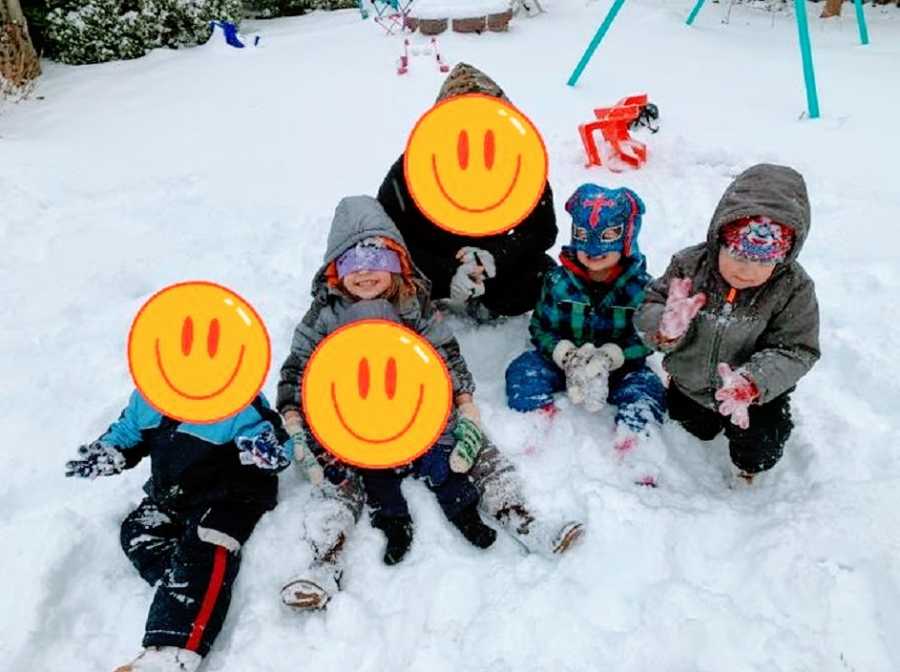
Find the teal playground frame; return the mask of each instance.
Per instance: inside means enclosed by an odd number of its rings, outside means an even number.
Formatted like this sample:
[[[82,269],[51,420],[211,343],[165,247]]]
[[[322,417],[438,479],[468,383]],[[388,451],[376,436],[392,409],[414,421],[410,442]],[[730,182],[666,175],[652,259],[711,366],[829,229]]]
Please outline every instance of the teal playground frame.
[[[820,117],[819,106],[806,8],[806,0],[794,0],[795,11],[807,99],[808,114],[811,119]],[[595,34],[567,82],[568,86],[575,86],[594,53],[607,33],[626,0],[615,0],[603,22]],[[854,0],[861,45],[869,44],[868,32],[861,0]],[[692,25],[704,4],[705,0],[697,0],[686,21],[687,26]]]

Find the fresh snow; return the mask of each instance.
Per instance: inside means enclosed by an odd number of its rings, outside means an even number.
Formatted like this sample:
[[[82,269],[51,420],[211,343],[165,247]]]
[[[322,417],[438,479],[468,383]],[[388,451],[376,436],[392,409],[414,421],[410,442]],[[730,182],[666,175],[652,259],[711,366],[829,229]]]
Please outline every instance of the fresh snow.
[[[653,273],[662,273],[674,251],[703,240],[714,205],[733,176],[756,161],[792,164],[806,175],[813,204],[813,228],[800,260],[815,280],[821,306],[823,358],[794,394],[795,429],[782,462],[758,488],[733,490],[725,486],[727,451],[722,439],[704,445],[669,425],[652,453],[661,464],[659,489],[635,487],[613,454],[611,416],[590,417],[564,403],[552,424],[505,409],[504,366],[527,346],[526,317],[491,327],[458,326],[461,344],[479,383],[478,397],[489,432],[519,466],[535,505],[549,515],[578,515],[587,525],[585,540],[557,563],[527,555],[505,534],[485,553],[470,546],[445,521],[432,497],[419,482],[405,485],[418,527],[410,556],[396,568],[381,564],[382,536],[363,521],[348,546],[346,588],[322,614],[296,615],[280,605],[279,590],[310,558],[299,542],[310,487],[290,471],[282,475],[281,502],[248,543],[227,624],[204,669],[255,672],[410,670],[684,672],[894,672],[900,668],[900,462],[899,458],[900,338],[894,315],[900,294],[898,157],[900,153],[900,10],[866,6],[872,44],[860,47],[851,5],[841,20],[819,21],[820,5],[808,5],[823,117],[800,120],[806,105],[792,14],[735,4],[725,25],[728,3],[707,3],[692,29],[683,25],[692,0],[629,0],[576,89],[564,83],[611,4],[606,0],[542,0],[547,12],[534,19],[516,18],[506,34],[440,36],[447,62],[468,61],[488,71],[541,130],[547,143],[562,245],[568,238],[565,198],[583,181],[634,187],[648,205],[640,243]],[[443,77],[429,59],[413,59],[407,76],[394,74],[402,42],[351,10],[248,24],[262,35],[261,48],[236,50],[217,42],[191,50],[157,51],[136,61],[75,68],[47,63],[34,100],[0,110],[0,189],[3,449],[0,486],[0,670],[110,670],[137,653],[151,594],[119,549],[118,524],[140,499],[149,464],[117,477],[88,482],[63,477],[63,463],[116,418],[132,388],[123,349],[133,314],[155,290],[194,277],[221,282],[245,296],[267,321],[275,351],[266,390],[271,399],[293,328],[309,304],[309,283],[321,260],[332,210],[343,195],[375,192],[417,118],[432,104]],[[661,132],[639,135],[651,148],[648,164],[636,173],[586,169],[576,127],[597,107],[644,90],[661,107]]]

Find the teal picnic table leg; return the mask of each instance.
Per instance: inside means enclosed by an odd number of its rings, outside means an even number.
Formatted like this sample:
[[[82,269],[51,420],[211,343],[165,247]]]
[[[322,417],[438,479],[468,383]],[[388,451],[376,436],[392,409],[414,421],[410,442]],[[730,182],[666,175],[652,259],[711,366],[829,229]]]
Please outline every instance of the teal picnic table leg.
[[[865,45],[869,44],[869,40],[866,22],[862,2],[862,0],[854,0],[858,25],[861,44]]]
[[[686,21],[686,25],[692,25],[696,17],[700,11],[705,1],[706,0],[697,0],[697,1]]]
[[[608,31],[618,13],[623,5],[625,0],[616,0],[600,27],[597,31],[583,55],[570,77],[567,84],[574,87],[588,63],[591,59],[594,52]]]
[[[819,108],[815,77],[809,33],[806,9],[806,0],[795,0],[795,11],[797,22],[803,67],[809,114],[810,118],[819,118]]]

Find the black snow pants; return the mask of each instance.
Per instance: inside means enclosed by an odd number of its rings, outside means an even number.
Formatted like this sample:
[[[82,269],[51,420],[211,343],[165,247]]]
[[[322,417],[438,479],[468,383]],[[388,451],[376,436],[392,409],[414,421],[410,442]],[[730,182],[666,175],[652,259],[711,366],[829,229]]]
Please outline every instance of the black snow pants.
[[[176,511],[166,509],[148,496],[122,523],[120,537],[123,550],[145,580],[157,589],[148,615],[143,646],[172,646],[194,651],[205,657],[222,627],[230,602],[232,586],[240,566],[240,549],[250,536],[258,520],[267,509],[256,503],[218,502]]]
[[[789,392],[761,405],[750,405],[749,410],[750,426],[744,431],[731,423],[729,418],[692,400],[670,383],[667,394],[669,415],[671,419],[677,421],[690,433],[702,440],[711,440],[724,430],[728,439],[731,461],[738,468],[748,473],[758,473],[772,468],[782,458],[784,446],[793,428],[790,410]]]

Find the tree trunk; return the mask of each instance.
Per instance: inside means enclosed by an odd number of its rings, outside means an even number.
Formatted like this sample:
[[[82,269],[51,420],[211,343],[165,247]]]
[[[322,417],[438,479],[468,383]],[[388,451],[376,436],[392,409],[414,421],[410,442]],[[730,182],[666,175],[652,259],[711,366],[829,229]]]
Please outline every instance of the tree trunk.
[[[840,16],[842,7],[843,0],[826,0],[824,8],[819,18],[828,18]]]
[[[39,58],[34,49],[28,32],[27,23],[19,0],[0,0],[0,76],[16,86],[20,87],[34,79],[41,73]]]

